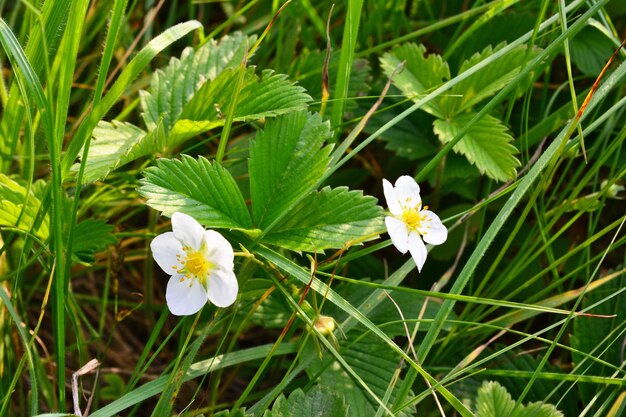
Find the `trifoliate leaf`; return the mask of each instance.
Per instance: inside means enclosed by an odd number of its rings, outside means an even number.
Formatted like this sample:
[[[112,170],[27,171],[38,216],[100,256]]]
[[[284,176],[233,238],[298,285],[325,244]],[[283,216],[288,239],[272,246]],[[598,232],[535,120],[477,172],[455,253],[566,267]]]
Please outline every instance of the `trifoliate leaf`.
[[[431,54],[426,58],[426,48],[422,45],[417,45],[413,43],[408,43],[396,48],[389,53],[384,54],[381,60],[381,66],[387,76],[390,77],[394,70],[401,62],[406,61],[404,69],[395,75],[392,82],[406,96],[414,100],[419,100],[424,93],[437,87],[445,81],[450,80],[450,71],[447,63],[438,54]],[[439,104],[439,100],[434,100],[424,105],[422,109],[438,117],[443,117],[441,109]]]
[[[529,58],[526,53],[526,47],[522,45],[516,48],[489,64],[478,72],[455,84],[448,93],[437,98],[421,107],[426,111],[442,119],[446,119],[463,112],[487,97],[491,96],[501,89],[517,75],[525,61]],[[433,89],[451,79],[450,71],[447,63],[438,54],[431,54],[426,57],[426,48],[422,45],[409,43],[394,49],[382,57],[381,65],[387,76],[391,75],[394,69],[401,61],[406,61],[406,66],[402,71],[394,76],[393,84],[401,90],[404,95],[414,100],[418,100],[423,93]],[[475,65],[490,58],[495,52],[503,48],[507,44],[503,43],[494,48],[490,46],[463,62],[459,70],[460,74]]]
[[[43,240],[47,239],[49,235],[49,217],[46,215],[40,225],[36,230],[32,230],[41,204],[40,198],[36,195],[34,186],[29,190],[24,186],[7,176],[0,173],[0,227],[5,226],[16,227],[24,232],[31,233]]]
[[[247,208],[238,186],[230,173],[216,162],[210,162],[202,157],[196,159],[183,155],[180,160],[172,159],[158,159],[156,167],[147,168],[144,172],[145,178],[141,180],[142,185],[138,190],[140,194],[147,198],[147,203],[150,207],[162,211],[164,215],[169,216],[178,211],[188,214],[207,227],[222,228],[247,229],[251,228],[251,219]]]
[[[129,123],[113,122],[101,122],[95,130],[86,164],[85,183],[106,177],[109,172],[141,157],[171,151],[188,139],[223,125],[226,119],[225,113],[229,107],[238,85],[239,71],[234,69],[241,64],[248,41],[242,34],[224,38],[220,43],[209,42],[195,52],[189,48],[184,51],[180,59],[173,58],[166,68],[155,73],[151,85],[150,91],[141,93],[144,120],[148,128],[147,132]],[[247,68],[235,108],[234,121],[244,121],[255,120],[304,109],[311,99],[302,88],[287,80],[286,76],[263,71],[260,78],[253,68]]]
[[[321,147],[330,136],[330,129],[328,123],[323,122],[320,115],[303,112],[297,112],[268,121],[264,130],[259,132],[250,146],[250,187],[254,221],[260,229],[265,228],[286,212],[292,210],[293,203],[298,199],[318,181],[327,169],[329,162],[330,147]]]
[[[525,406],[521,404],[516,405],[516,403],[506,389],[495,381],[484,382],[479,390],[476,400],[476,417],[523,417],[527,416],[542,417],[563,417],[563,414],[556,409],[553,405],[541,403],[531,403]]]
[[[265,412],[264,417],[345,417],[347,412],[348,407],[342,398],[333,391],[325,389],[315,386],[306,393],[301,389],[297,389],[290,394],[288,398],[283,395],[279,396],[275,402],[271,410]]]
[[[117,240],[113,234],[114,227],[102,220],[92,219],[86,219],[76,225],[74,232],[74,238],[72,248],[72,252],[74,259],[78,261],[90,263],[95,261],[95,253],[103,250],[109,245],[115,244]]]
[[[333,189],[326,187],[320,191],[311,194],[294,207],[285,218],[264,237],[264,242],[288,248],[293,250],[316,251],[332,248],[339,249],[351,241],[358,243],[378,237],[378,233],[384,230],[383,213],[381,208],[376,204],[377,200],[370,196],[365,196],[359,191],[349,191],[347,187],[340,187]]]
[[[496,117],[486,115],[472,126],[464,137],[452,148],[456,152],[462,154],[484,174],[495,180],[504,181],[514,178],[516,174],[516,168],[521,164],[514,155],[518,152],[512,142],[513,138],[507,133],[507,128]],[[466,113],[454,117],[452,120],[435,120],[434,125],[434,131],[443,143],[449,143],[456,135],[475,115],[474,113]]]

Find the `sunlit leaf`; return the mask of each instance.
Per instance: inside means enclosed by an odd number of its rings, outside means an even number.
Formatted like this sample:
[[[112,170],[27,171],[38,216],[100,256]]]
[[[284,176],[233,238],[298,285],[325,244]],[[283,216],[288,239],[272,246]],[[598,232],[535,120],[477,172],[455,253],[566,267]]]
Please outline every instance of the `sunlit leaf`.
[[[349,191],[347,187],[340,187],[333,189],[326,187],[320,191],[311,194],[293,208],[287,216],[269,233],[264,237],[264,242],[286,247],[295,250],[316,251],[331,248],[341,248],[352,240],[356,244],[361,239],[370,240],[375,238],[384,230],[383,211],[376,203],[376,198],[365,196],[359,191]]]
[[[0,173],[0,227],[5,226],[16,227],[27,233],[32,232],[38,237],[44,240],[49,236],[49,217],[45,216],[42,223],[36,230],[32,230],[41,202],[35,191],[37,187],[33,187],[30,191],[25,187],[6,175]]]
[[[393,77],[393,84],[400,89],[404,95],[414,100],[418,100],[423,93],[433,89],[441,84],[445,81],[450,79],[450,71],[448,65],[439,55],[435,54],[426,55],[426,48],[420,44],[408,43],[393,49],[391,52],[384,54],[380,60],[382,68],[387,76],[389,77],[401,62],[406,61],[404,69]],[[438,117],[443,117],[441,109],[437,101],[434,100],[421,107],[426,111]]]
[[[476,417],[524,417],[528,416],[541,417],[561,417],[564,415],[556,409],[553,405],[541,403],[530,403],[525,406],[520,404],[517,405],[505,388],[500,385],[496,382],[491,381],[483,383],[479,390],[476,400]]]
[[[94,219],[86,219],[76,225],[74,231],[75,235],[72,247],[72,253],[76,260],[89,263],[95,260],[95,253],[103,250],[109,245],[115,244],[117,240],[113,234],[114,227],[102,220]]]
[[[518,152],[512,142],[513,138],[508,134],[507,129],[498,119],[492,116],[486,115],[471,127],[465,136],[452,148],[456,152],[462,154],[484,174],[495,180],[504,181],[514,178],[516,174],[516,168],[521,164],[514,155]],[[475,115],[474,113],[466,113],[454,117],[451,121],[439,119],[434,122],[434,130],[443,144],[451,141],[456,135]]]
[[[292,205],[318,181],[328,167],[330,146],[322,147],[326,139],[330,138],[330,129],[328,123],[323,122],[319,115],[305,112],[296,112],[267,122],[264,130],[259,132],[250,146],[250,185],[254,218],[258,227],[262,229],[269,225],[280,216],[293,209]]]
[[[164,215],[170,216],[177,211],[190,215],[206,227],[223,228],[248,229],[252,226],[249,213],[238,187],[231,174],[224,168],[216,162],[210,162],[202,157],[196,159],[183,155],[181,159],[158,159],[155,167],[150,167],[144,171],[145,178],[141,180],[142,185],[139,189],[140,194],[147,198],[147,204],[155,209],[162,211]]]

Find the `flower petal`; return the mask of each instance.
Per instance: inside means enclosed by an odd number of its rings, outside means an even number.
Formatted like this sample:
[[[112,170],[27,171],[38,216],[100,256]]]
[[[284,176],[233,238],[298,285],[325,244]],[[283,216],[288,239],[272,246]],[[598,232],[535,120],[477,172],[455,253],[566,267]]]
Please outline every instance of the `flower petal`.
[[[224,268],[232,270],[234,266],[234,253],[231,244],[218,232],[211,230],[207,230],[203,232],[203,238],[206,245],[206,256],[211,262]]]
[[[203,285],[196,279],[184,279],[184,275],[178,274],[172,276],[168,282],[166,290],[166,299],[168,307],[172,314],[179,316],[189,315],[194,314],[200,310],[207,302],[207,292]]]
[[[385,197],[386,202],[390,212],[394,215],[402,215],[402,208],[396,196],[395,191],[392,184],[387,180],[383,178],[383,189]]]
[[[179,259],[183,259],[185,255],[181,242],[176,238],[173,232],[167,232],[155,237],[150,244],[154,259],[164,272],[170,275],[175,274],[178,269],[182,266]]]
[[[200,248],[204,232],[204,228],[192,217],[180,212],[175,212],[172,216],[172,228],[175,235],[184,245],[189,246],[196,250]]]
[[[424,210],[419,213],[429,220],[421,223],[425,225],[418,230],[421,235],[422,233],[423,240],[427,243],[438,245],[443,243],[446,241],[448,233],[447,229],[442,223],[440,219],[436,214],[428,210]]]
[[[208,297],[210,301],[218,307],[227,307],[234,303],[236,299],[238,291],[238,283],[233,270],[221,269],[216,268],[209,277],[207,285],[208,287]]]
[[[405,223],[400,220],[393,217],[387,216],[385,219],[385,223],[389,234],[393,244],[400,252],[404,254],[407,252],[408,248],[409,231],[408,230]]]
[[[409,235],[408,242],[408,249],[412,257],[415,262],[417,267],[420,272],[426,260],[427,256],[427,250],[425,245],[420,237],[417,233],[413,232]]]
[[[398,178],[395,183],[395,195],[397,199],[403,208],[413,208],[421,205],[420,188],[419,186],[413,178],[405,175]]]

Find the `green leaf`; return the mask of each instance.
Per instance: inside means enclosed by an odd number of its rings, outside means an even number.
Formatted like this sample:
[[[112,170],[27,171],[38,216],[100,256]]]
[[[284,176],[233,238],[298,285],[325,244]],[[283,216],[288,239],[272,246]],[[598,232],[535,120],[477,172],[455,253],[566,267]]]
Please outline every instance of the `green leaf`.
[[[430,157],[436,154],[438,150],[438,144],[431,131],[428,127],[432,117],[423,113],[413,113],[410,117],[404,118],[381,134],[379,138],[386,142],[386,149],[393,151],[399,156],[413,160]],[[372,134],[382,127],[399,114],[404,107],[388,108],[385,112],[375,113],[365,126],[364,131],[369,134]]]
[[[136,153],[132,150],[139,148],[145,139],[147,132],[129,123],[116,121],[110,122],[101,121],[94,130],[83,179],[86,184],[105,177],[113,170],[125,164],[133,159]],[[72,168],[77,171],[78,167],[77,165]]]
[[[288,215],[265,236],[264,242],[288,248],[293,250],[314,251],[319,251],[330,248],[341,248],[350,241],[364,238],[370,240],[378,237],[378,233],[384,230],[383,211],[376,203],[376,198],[369,196],[363,196],[362,191],[349,191],[347,187],[340,187],[333,189],[326,187],[320,191],[310,194],[294,207]]]
[[[593,362],[584,356],[581,352],[597,357],[618,367],[622,366],[623,350],[623,337],[620,330],[623,325],[623,320],[581,316],[574,319],[571,341],[571,347],[579,351],[572,354],[575,365],[582,367],[588,375],[612,376],[615,371],[609,367]],[[616,318],[626,317],[626,294],[619,291],[626,287],[626,274],[622,274],[619,278],[612,280],[600,289],[586,293],[583,299],[581,309],[599,303],[593,310],[594,314],[610,316],[614,314]],[[597,386],[590,384],[579,384],[578,388],[581,394],[582,400],[585,404],[590,404],[597,393]],[[607,300],[608,294],[618,294],[618,295]]]
[[[239,94],[235,110],[234,121],[241,121],[256,120],[267,117],[271,117],[304,109],[311,100],[310,96],[306,94],[303,88],[288,80],[286,75],[275,74],[270,70],[263,70],[260,78],[255,73],[255,67],[246,68],[242,89]],[[225,118],[224,112],[226,111],[237,87],[238,72],[234,69],[227,69],[214,80],[203,85],[186,105],[180,117],[181,122],[185,122],[189,120],[198,122],[198,129],[193,134],[201,133],[214,127],[223,125]],[[172,130],[176,133],[181,132],[180,126],[175,125]]]
[[[398,310],[398,306],[405,319],[413,319],[419,317],[425,320],[434,319],[442,301],[434,298],[428,298],[425,308],[426,297],[400,291],[389,291],[388,295],[394,300],[395,304],[388,299],[383,300],[379,305],[375,307],[369,315],[373,323],[377,325],[390,337],[402,336],[406,336],[406,330],[404,324],[399,322],[402,318]],[[419,328],[420,331],[426,331],[430,327],[430,323],[420,323]],[[415,327],[415,323],[411,322],[406,324],[412,333]],[[451,325],[446,325],[445,330],[451,329]],[[456,315],[451,318],[456,320]]]
[[[144,172],[145,178],[141,180],[142,185],[139,189],[139,193],[147,198],[147,203],[150,207],[162,211],[164,215],[169,216],[178,211],[188,214],[206,226],[218,228],[248,229],[252,226],[250,216],[242,195],[232,175],[223,167],[202,157],[196,159],[183,155],[181,159],[158,159],[156,167],[149,167]]]
[[[527,416],[542,417],[561,417],[564,415],[556,409],[553,405],[538,402],[529,404],[525,406],[520,404],[516,406],[516,404],[504,387],[493,381],[484,382],[479,390],[476,400],[476,417],[523,417]]]
[[[494,94],[503,88],[516,77],[522,66],[528,59],[532,59],[535,55],[527,56],[527,46],[521,44],[499,59],[489,64],[485,68],[454,85],[449,95],[441,98],[441,106],[445,118],[451,118],[475,105],[484,99]],[[458,73],[462,73],[473,66],[489,58],[496,52],[505,47],[507,43],[503,42],[495,47],[489,46],[479,53],[477,53],[462,63]]]
[[[223,37],[220,41],[211,40],[195,51],[190,47],[184,49],[180,58],[172,58],[167,66],[162,70],[157,70],[153,76],[150,85],[150,91],[141,91],[141,104],[144,111],[143,118],[149,130],[153,130],[160,118],[163,118],[166,130],[170,130],[183,111],[184,106],[191,100],[201,86],[213,80],[227,68],[236,68],[243,60],[249,43],[254,42],[254,38],[249,39],[241,33],[236,33],[232,35]]]
[[[261,230],[269,225],[286,211],[291,210],[294,203],[304,192],[317,183],[325,172],[330,161],[330,146],[321,147],[330,136],[329,124],[322,121],[321,115],[304,112],[297,112],[268,121],[264,130],[259,132],[250,145],[250,161],[249,166],[251,195],[254,221]]]
[[[40,207],[41,202],[36,193],[37,186],[33,187],[29,190],[9,177],[0,173],[0,226],[6,226],[15,227],[25,232],[31,232],[36,236],[43,240],[47,239],[49,235],[49,218],[47,215],[37,230],[31,230]]]
[[[387,77],[391,76],[395,68],[402,62],[406,62],[404,69],[393,77],[393,84],[406,96],[414,100],[418,100],[420,95],[425,92],[439,86],[446,80],[450,80],[450,72],[448,64],[438,54],[430,54],[427,58],[425,55],[426,49],[422,44],[407,43],[394,49],[390,52],[383,55],[381,59],[381,66]],[[437,100],[426,104],[421,108],[438,117],[443,117],[442,112]]]
[[[77,224],[75,231],[75,235],[72,247],[72,255],[75,260],[90,263],[95,261],[95,253],[104,250],[108,245],[115,244],[117,240],[113,233],[114,227],[102,220],[92,219],[87,219]]]
[[[581,30],[570,42],[570,50],[572,61],[581,72],[588,76],[597,77],[604,66],[614,52],[615,46],[610,39],[596,27],[589,25]]]
[[[209,130],[224,125],[226,111],[235,92],[238,73],[235,68],[241,64],[248,41],[241,35],[223,38],[220,43],[209,42],[194,53],[191,48],[186,48],[180,59],[173,58],[165,69],[157,71],[153,77],[150,90],[140,92],[147,132],[129,123],[115,122],[100,122],[94,132],[89,155],[86,162],[85,182],[104,178],[113,170],[144,156],[170,152],[185,141]],[[246,69],[243,86],[238,96],[234,121],[256,120],[304,109],[311,99],[302,88],[289,81],[285,76],[266,70],[259,77],[253,67]],[[77,171],[78,167],[74,165],[73,170]]]
[[[302,389],[297,389],[290,394],[288,398],[283,395],[277,398],[272,408],[264,413],[264,417],[345,417],[348,409],[348,407],[340,396],[330,390],[323,389],[317,386],[305,393]]]
[[[453,147],[454,152],[462,154],[484,174],[495,180],[505,181],[516,177],[516,168],[521,164],[514,155],[518,152],[512,142],[513,138],[507,133],[507,129],[499,119],[486,114],[482,119],[473,125],[462,140]],[[451,141],[464,125],[468,123],[475,115],[474,113],[467,113],[456,116],[451,120],[435,120],[434,125],[434,130],[443,144]]]
[[[346,342],[346,346],[341,349],[340,354],[350,366],[379,398],[383,398],[394,376],[395,371],[400,360],[384,342],[374,336],[369,335],[358,339],[356,342]],[[331,364],[319,377],[319,386],[341,395],[349,406],[346,417],[375,416],[377,405],[358,383],[357,385],[342,367]],[[410,406],[396,414],[399,417],[411,416],[415,414],[415,406]],[[391,405],[397,394],[398,384],[394,389],[387,404]],[[319,371],[314,364],[307,372],[314,373]],[[316,355],[315,351],[307,353]],[[355,333],[349,334],[349,338]]]

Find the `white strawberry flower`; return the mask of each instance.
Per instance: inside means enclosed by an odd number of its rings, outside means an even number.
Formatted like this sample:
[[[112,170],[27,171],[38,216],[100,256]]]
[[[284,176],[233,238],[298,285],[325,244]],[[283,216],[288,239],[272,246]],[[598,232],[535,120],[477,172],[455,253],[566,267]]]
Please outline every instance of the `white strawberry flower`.
[[[420,188],[413,178],[409,176],[400,176],[393,185],[383,178],[383,186],[385,198],[391,215],[385,218],[385,223],[392,242],[399,251],[404,254],[409,251],[416,264],[420,272],[427,258],[427,250],[424,242],[435,245],[443,244],[447,238],[447,229],[436,214],[428,210],[428,206],[422,206],[422,201],[420,195]]]
[[[238,292],[238,282],[233,271],[234,265],[234,254],[231,244],[219,233],[212,230],[206,230],[192,217],[183,213],[175,212],[171,219],[173,231],[164,233],[154,238],[150,245],[155,261],[167,274],[171,275],[167,285],[166,294],[167,304],[172,314],[180,316],[193,314],[197,312],[209,301],[219,307],[226,307],[234,303]]]

